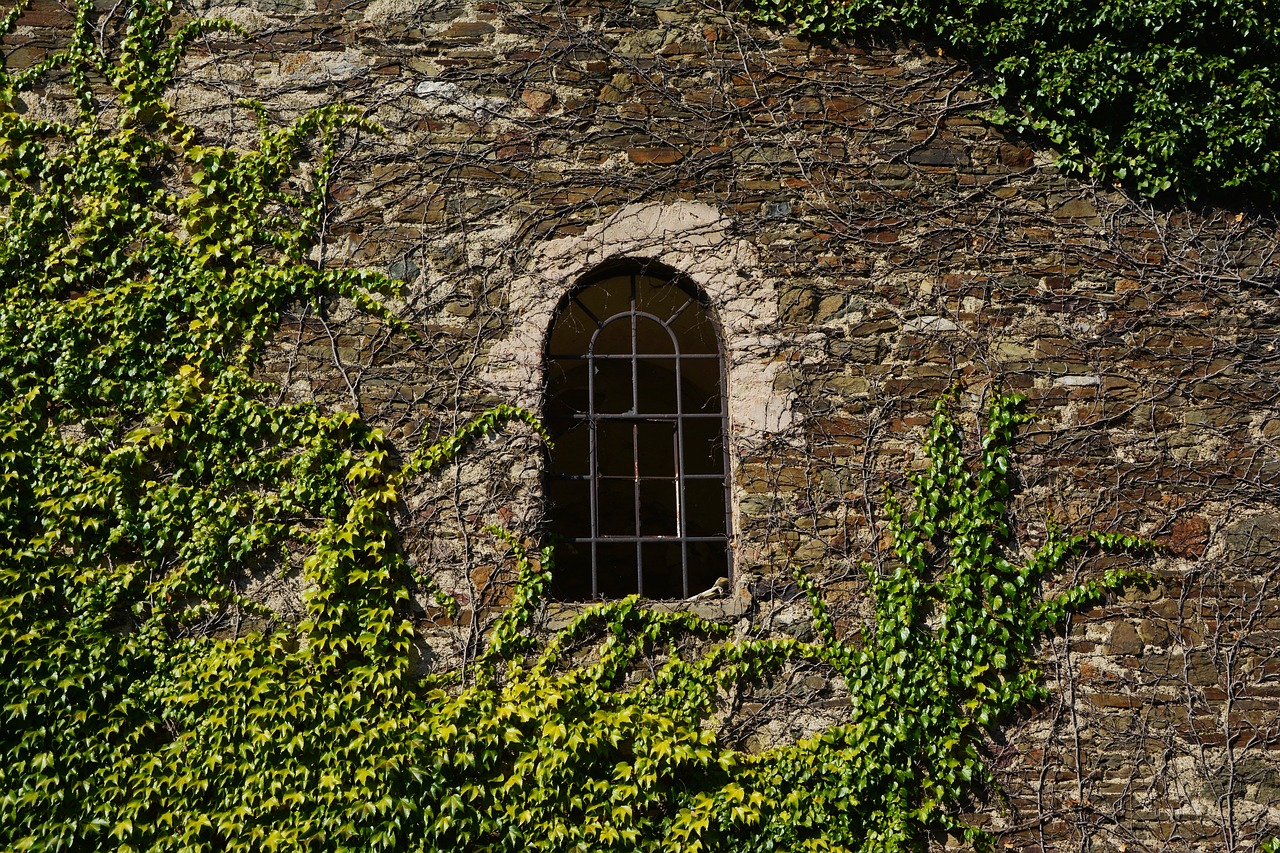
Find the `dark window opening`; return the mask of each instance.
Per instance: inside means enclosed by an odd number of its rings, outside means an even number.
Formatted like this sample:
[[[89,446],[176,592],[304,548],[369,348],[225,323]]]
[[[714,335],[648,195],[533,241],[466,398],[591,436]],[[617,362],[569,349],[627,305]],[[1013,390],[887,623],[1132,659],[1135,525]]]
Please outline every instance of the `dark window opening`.
[[[686,598],[711,588],[720,577],[729,577],[729,513],[722,356],[718,335],[709,315],[693,290],[674,275],[654,275],[651,270],[630,269],[605,275],[573,292],[554,322],[548,343],[545,421],[555,443],[548,476],[548,496],[557,542],[554,595],[565,600],[616,598],[635,593],[654,599]]]

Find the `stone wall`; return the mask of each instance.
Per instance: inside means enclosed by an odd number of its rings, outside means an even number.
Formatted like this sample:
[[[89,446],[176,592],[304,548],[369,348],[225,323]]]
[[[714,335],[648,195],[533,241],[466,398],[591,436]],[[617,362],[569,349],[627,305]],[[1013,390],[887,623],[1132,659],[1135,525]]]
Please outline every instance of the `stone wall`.
[[[611,258],[657,259],[701,286],[721,324],[727,352],[737,578],[719,614],[797,631],[780,578],[794,564],[815,572],[857,625],[861,561],[888,561],[876,522],[882,486],[921,463],[918,447],[933,399],[954,387],[971,424],[994,388],[1021,391],[1038,417],[1023,438],[1016,547],[1033,548],[1051,524],[1141,533],[1164,543],[1155,587],[1080,616],[1049,645],[1052,698],[989,747],[1005,788],[980,813],[1017,850],[1253,850],[1263,835],[1280,832],[1280,358],[1280,236],[1273,218],[1234,211],[1154,206],[1060,174],[1052,153],[986,122],[979,73],[930,44],[819,44],[755,26],[740,9],[676,2],[437,2],[433,0],[260,0],[191,10],[235,19],[250,35],[197,46],[174,97],[180,111],[215,140],[249,144],[256,119],[233,101],[255,97],[280,121],[335,100],[353,104],[385,131],[352,135],[344,153],[319,261],[377,267],[408,285],[396,311],[422,333],[417,342],[342,308],[301,308],[283,327],[268,368],[291,397],[360,411],[408,449],[498,401],[540,408],[542,340],[558,301],[579,278]],[[462,597],[465,615],[434,636],[466,655],[510,577],[495,543],[479,530],[493,522],[536,538],[546,527],[540,495],[541,448],[516,429],[423,488],[406,509],[407,545],[419,569]],[[9,41],[9,63],[28,63],[58,43],[67,15],[53,2],[38,0]],[[831,692],[822,680],[797,682],[798,705]],[[64,103],[53,85],[28,106],[56,113]],[[423,601],[423,624],[448,622]]]

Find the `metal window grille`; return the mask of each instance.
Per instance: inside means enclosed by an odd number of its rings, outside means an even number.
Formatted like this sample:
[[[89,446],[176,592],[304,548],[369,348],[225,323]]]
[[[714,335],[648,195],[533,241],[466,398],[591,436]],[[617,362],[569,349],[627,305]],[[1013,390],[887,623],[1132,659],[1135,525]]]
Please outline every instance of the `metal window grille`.
[[[728,470],[722,353],[714,323],[692,289],[673,275],[653,275],[651,270],[634,269],[606,275],[572,293],[553,325],[548,345],[548,382],[544,417],[555,443],[548,476],[548,492],[557,542],[555,595],[564,600],[615,598],[634,593],[653,599],[687,598],[730,576]]]

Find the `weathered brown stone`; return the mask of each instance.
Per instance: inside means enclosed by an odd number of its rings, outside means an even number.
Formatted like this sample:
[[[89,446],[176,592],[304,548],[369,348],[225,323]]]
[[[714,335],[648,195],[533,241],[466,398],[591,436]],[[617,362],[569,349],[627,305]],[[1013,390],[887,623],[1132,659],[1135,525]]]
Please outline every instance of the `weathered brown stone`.
[[[927,166],[941,166],[950,167],[967,166],[970,162],[970,155],[964,148],[956,147],[930,146],[910,152],[907,157],[909,162]]]
[[[1208,546],[1209,541],[1210,529],[1208,521],[1199,516],[1179,517],[1174,523],[1170,534],[1168,546],[1172,552],[1181,556],[1196,558],[1203,556]]]
[[[1135,627],[1126,621],[1119,621],[1113,626],[1107,646],[1107,653],[1113,655],[1127,656],[1142,655],[1144,644]]]
[[[546,113],[555,102],[555,97],[554,93],[545,92],[534,89],[526,89],[521,95],[522,102],[536,113]]]
[[[440,34],[440,38],[451,40],[466,41],[477,41],[482,37],[493,33],[495,29],[492,24],[481,21],[459,21],[452,24]]]
[[[679,162],[684,156],[680,151],[670,148],[633,148],[628,151],[628,157],[634,163],[642,165],[648,164],[661,165],[671,165]]]

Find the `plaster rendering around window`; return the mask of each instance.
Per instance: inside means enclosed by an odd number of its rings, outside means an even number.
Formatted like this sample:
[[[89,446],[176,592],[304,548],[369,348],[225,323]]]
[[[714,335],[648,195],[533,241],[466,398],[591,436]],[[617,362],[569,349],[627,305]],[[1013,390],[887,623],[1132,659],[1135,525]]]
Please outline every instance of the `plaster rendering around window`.
[[[546,359],[548,338],[557,313],[571,292],[616,263],[638,270],[648,265],[668,270],[697,292],[718,328],[724,363],[724,397],[728,465],[730,532],[738,528],[737,463],[767,442],[790,433],[796,422],[793,392],[775,387],[783,364],[775,359],[777,348],[771,343],[777,322],[777,300],[774,282],[756,277],[757,262],[750,244],[734,235],[732,222],[712,206],[691,202],[630,205],[581,235],[555,239],[542,245],[528,274],[512,282],[509,290],[511,315],[517,319],[510,335],[492,349],[488,377],[493,392],[541,414],[548,375]],[[735,571],[743,559],[730,535],[729,550]]]

